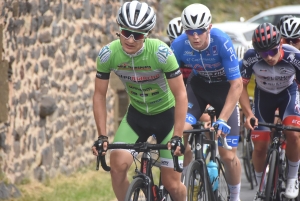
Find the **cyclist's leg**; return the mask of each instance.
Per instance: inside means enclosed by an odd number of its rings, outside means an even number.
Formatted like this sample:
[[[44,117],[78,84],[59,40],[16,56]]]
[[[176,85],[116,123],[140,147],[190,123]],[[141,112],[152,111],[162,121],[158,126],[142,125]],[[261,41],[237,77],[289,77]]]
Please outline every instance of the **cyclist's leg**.
[[[127,176],[127,172],[131,165],[133,161],[133,158],[129,150],[120,150],[116,149],[111,151],[110,158],[110,165],[111,169],[110,171],[112,182],[112,186],[115,194],[118,200],[124,200],[125,198],[126,193],[129,186],[129,182]],[[135,143],[138,138],[138,137],[128,124],[126,118],[127,115],[125,115],[118,129],[114,138],[114,143]]]
[[[130,105],[127,112],[122,121],[118,129],[114,138],[114,143],[128,143],[145,142],[151,136],[153,132],[150,128],[157,124],[154,121],[154,124],[152,118],[158,118],[154,115],[146,115],[142,114]],[[127,172],[131,165],[133,160],[130,150],[112,150],[110,157],[110,161],[112,182],[113,188],[118,200],[124,200],[129,184],[127,177]],[[172,124],[168,130],[172,129],[173,125]]]
[[[268,147],[270,140],[270,129],[266,127],[259,126],[251,132],[251,138],[253,142],[254,148],[252,155],[252,158],[255,171],[256,178],[258,183],[260,183],[263,172],[264,171]],[[273,123],[275,111],[278,105],[276,100],[276,96],[274,94],[270,94],[262,91],[256,87],[255,91],[254,106],[254,114],[260,123],[261,122]]]
[[[225,175],[230,192],[230,201],[235,201],[239,200],[240,189],[241,177],[241,164],[239,159],[237,155],[237,150],[239,139],[239,131],[240,129],[238,124],[239,120],[239,107],[237,106],[228,120],[228,125],[231,126],[231,130],[230,134],[226,136],[228,145],[232,146],[232,150],[228,150],[224,148],[220,147],[222,145],[220,141],[218,142],[219,146],[219,151],[220,157],[224,165],[225,173]]]
[[[241,165],[239,159],[237,155],[237,149],[239,138],[239,130],[240,124],[239,109],[237,104],[235,109],[228,120],[228,125],[231,126],[231,131],[229,135],[227,135],[227,143],[234,148],[231,150],[227,150],[221,147],[218,149],[220,157],[224,165],[225,172],[225,176],[227,180],[227,184],[229,185],[230,189],[230,200],[235,201],[239,199],[240,186],[241,176]],[[217,83],[206,87],[210,90],[204,95],[208,96],[206,101],[215,108],[216,112],[216,117],[218,118],[225,104],[226,99],[230,87],[230,83]],[[215,96],[217,91],[217,97]]]
[[[173,161],[170,150],[162,150],[160,151],[161,165],[161,179],[163,184],[172,197],[173,201],[181,201],[186,200],[186,189],[184,185],[181,181],[181,173],[178,172],[173,170],[174,166]],[[168,135],[160,142],[158,140],[158,143],[165,144],[169,141],[173,134],[173,128]],[[179,157],[179,164],[182,165],[183,160],[183,156]]]
[[[288,160],[288,164],[287,185],[285,195],[288,198],[293,198],[297,197],[298,193],[298,172],[300,156],[300,136],[299,132],[285,131],[287,144],[286,149],[286,155]],[[282,97],[285,97],[282,102],[279,108],[280,118],[281,116],[283,120],[281,124],[300,128],[300,111],[299,98],[297,86],[295,83],[287,89],[286,93],[282,94]]]
[[[199,118],[200,118],[203,113],[204,109],[207,105],[207,103],[197,95],[195,90],[193,90],[192,85],[191,87],[190,82],[194,82],[195,80],[193,76],[191,75],[188,80],[187,88],[188,104],[188,109],[186,117],[186,122],[184,128],[184,130],[192,129],[191,125],[195,124]],[[184,145],[186,148],[184,155],[184,159],[183,166],[184,170],[183,175],[188,165],[192,160],[193,156],[191,149],[191,148],[188,144],[188,135],[190,134],[185,134],[183,135],[184,139]]]

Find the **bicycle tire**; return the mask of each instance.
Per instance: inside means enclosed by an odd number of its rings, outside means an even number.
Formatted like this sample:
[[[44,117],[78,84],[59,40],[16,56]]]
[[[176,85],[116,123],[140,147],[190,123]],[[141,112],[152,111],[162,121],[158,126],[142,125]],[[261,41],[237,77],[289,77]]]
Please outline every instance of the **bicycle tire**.
[[[188,165],[185,178],[185,185],[187,189],[187,201],[195,201],[193,200],[202,201],[208,201],[212,200],[211,198],[210,191],[208,185],[211,185],[209,180],[208,179],[210,178],[204,178],[204,171],[203,166],[198,161],[194,160]],[[194,194],[195,190],[196,187],[196,193],[198,194]]]
[[[246,177],[248,182],[252,182],[251,181],[250,173],[248,173],[252,170],[248,169],[251,167],[247,164],[249,163],[249,159],[250,155],[249,156],[248,149],[247,144],[248,144],[246,136],[247,136],[247,130],[248,129],[244,128],[244,135],[242,143],[243,145],[243,166]]]
[[[276,150],[272,150],[270,154],[269,160],[267,165],[263,173],[262,180],[261,182],[263,182],[267,175],[267,182],[266,184],[264,193],[265,197],[265,201],[272,201],[273,199],[273,195],[277,195],[273,193],[275,192],[274,191],[277,186],[273,184],[277,182],[276,180],[278,177],[279,176],[274,174],[278,174],[278,171],[276,171],[277,166],[276,168],[277,156],[277,152]],[[267,171],[267,166],[268,168],[268,174]]]
[[[230,199],[230,192],[227,181],[225,176],[225,172],[223,163],[221,161],[217,156],[216,158],[216,162],[218,166],[218,170],[219,180],[218,188],[214,193],[217,201],[226,201]]]
[[[252,151],[252,141],[248,141],[250,142],[246,142],[246,160],[244,160],[245,164],[244,162],[244,168],[247,168],[248,170],[248,178],[249,176],[248,180],[250,184],[251,190],[255,189],[254,188],[254,180],[256,180],[254,170],[253,172],[254,168],[252,162],[252,155],[251,157]]]
[[[145,187],[144,180],[141,178],[136,178],[134,179],[133,179],[129,186],[129,187],[126,193],[125,200],[126,201],[149,201],[151,200],[147,200],[146,189],[146,185]]]

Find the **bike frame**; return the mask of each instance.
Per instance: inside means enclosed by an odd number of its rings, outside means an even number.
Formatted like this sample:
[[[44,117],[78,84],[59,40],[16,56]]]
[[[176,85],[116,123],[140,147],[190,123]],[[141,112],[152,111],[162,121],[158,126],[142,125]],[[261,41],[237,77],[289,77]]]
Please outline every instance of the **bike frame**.
[[[274,188],[270,190],[274,191],[273,192],[272,199],[275,199],[277,192],[279,184],[278,182],[279,176],[281,173],[278,171],[281,170],[277,167],[279,167],[279,149],[281,145],[280,140],[282,136],[282,132],[274,131],[276,132],[273,132],[272,142],[271,143],[267,153],[267,159],[266,157],[265,167],[263,173],[262,181],[260,181],[258,198],[266,198],[265,192],[263,191],[264,181],[266,173],[270,158],[271,158],[272,154],[276,153],[276,159],[275,174],[273,180],[274,185],[273,183]]]
[[[204,180],[204,185],[208,186],[208,187],[209,192],[208,193],[211,201],[215,201],[218,199],[217,198],[214,193],[213,188],[214,183],[211,183],[210,179],[209,178],[207,167],[205,158],[203,154],[203,145],[207,143],[210,147],[210,151],[211,153],[210,157],[210,161],[216,162],[216,151],[217,147],[215,141],[215,130],[206,129],[196,129],[195,130],[196,126],[199,127],[199,125],[194,126],[194,130],[183,131],[186,133],[191,133],[191,143],[193,140],[194,144],[195,154],[195,161],[197,161],[200,165],[200,167],[202,167],[203,172],[202,172]],[[208,108],[207,111],[211,119],[211,123],[215,122],[214,121],[215,115],[215,110],[212,108]],[[205,132],[209,132],[210,139],[206,138]],[[230,147],[227,145],[226,138],[225,140],[226,144],[228,148]]]
[[[145,187],[147,200],[154,200],[155,197],[152,190],[155,185],[153,181],[152,168],[154,164],[155,160],[151,157],[150,150],[153,150],[168,149],[167,145],[157,144],[150,144],[146,142],[142,143],[130,144],[110,144],[108,145],[108,149],[132,149],[136,151],[137,152],[143,152],[141,159],[141,166],[139,171],[136,164],[136,167],[135,172],[138,174],[133,177],[134,178],[140,178],[142,179],[144,184],[147,188],[146,189]],[[102,168],[106,171],[110,171],[110,167],[106,165],[105,156],[102,156],[102,152],[103,146],[102,141],[99,145],[97,160],[97,165],[96,170],[100,169],[99,168],[99,162],[101,162],[101,164]],[[173,158],[174,166],[174,170],[179,172],[183,172],[179,165],[178,161],[178,157],[172,154]],[[160,193],[164,196],[169,193],[163,188],[161,189],[162,192],[154,191],[157,193],[157,197]],[[171,150],[173,150],[177,148],[173,146],[171,141]],[[134,157],[133,161],[134,159],[135,164],[137,159]],[[161,178],[159,184],[161,187]],[[160,199],[159,196],[158,199]]]
[[[263,172],[263,176],[260,182],[259,189],[257,193],[257,198],[265,199],[266,197],[270,195],[272,199],[276,199],[278,190],[282,190],[281,189],[280,187],[282,182],[284,182],[284,167],[282,167],[282,164],[280,158],[280,150],[281,146],[285,140],[284,133],[283,135],[283,130],[288,130],[293,131],[300,132],[300,128],[295,127],[285,126],[279,123],[275,124],[269,123],[265,123],[259,122],[258,125],[261,126],[269,127],[271,129],[275,129],[274,131],[270,131],[271,134],[272,132],[272,140],[269,148],[267,152],[267,156],[265,164],[265,168]],[[271,161],[269,162],[270,159],[273,158],[273,154],[275,154],[275,169],[273,175],[273,180],[272,178],[273,189],[271,189],[271,192],[267,192],[263,191],[264,180],[266,175],[267,167]],[[254,126],[255,120],[253,119],[252,118],[250,122],[252,126]],[[268,181],[265,188],[269,187],[269,183]]]

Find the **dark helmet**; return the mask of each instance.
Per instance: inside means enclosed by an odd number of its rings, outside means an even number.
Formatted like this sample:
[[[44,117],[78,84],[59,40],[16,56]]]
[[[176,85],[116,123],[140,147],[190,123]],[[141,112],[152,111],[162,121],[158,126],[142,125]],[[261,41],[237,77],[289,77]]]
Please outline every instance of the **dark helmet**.
[[[271,49],[279,45],[280,44],[281,36],[280,32],[277,28],[277,27],[270,23],[264,23],[260,25],[254,30],[254,32],[252,38],[252,43],[255,50],[259,52],[266,51]]]
[[[277,29],[280,30],[280,28],[285,20],[289,19],[290,18],[295,17],[291,15],[285,15],[283,16],[282,16],[276,26],[277,26]]]

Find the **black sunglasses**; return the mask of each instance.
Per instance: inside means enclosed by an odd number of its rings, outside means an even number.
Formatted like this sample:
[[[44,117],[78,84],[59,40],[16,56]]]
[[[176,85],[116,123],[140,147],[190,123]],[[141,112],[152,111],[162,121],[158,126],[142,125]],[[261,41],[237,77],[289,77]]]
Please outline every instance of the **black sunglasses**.
[[[135,32],[125,29],[120,27],[120,34],[127,39],[128,39],[132,36],[134,37],[132,38],[136,41],[139,40],[143,40],[147,35],[147,33]]]
[[[279,49],[280,45],[279,45],[274,49],[273,49],[263,52],[258,52],[262,58],[266,58],[270,55],[272,57],[276,55],[279,51]]]

